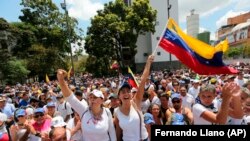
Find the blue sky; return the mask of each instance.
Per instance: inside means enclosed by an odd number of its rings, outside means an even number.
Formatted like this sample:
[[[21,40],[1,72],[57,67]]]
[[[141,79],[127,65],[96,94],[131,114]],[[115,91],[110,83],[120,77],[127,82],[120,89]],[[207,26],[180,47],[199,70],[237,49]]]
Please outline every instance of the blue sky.
[[[250,0],[178,0],[179,4],[179,24],[184,31],[186,28],[186,16],[189,15],[191,9],[195,9],[195,13],[198,13],[200,16],[200,27],[201,31],[207,30],[211,32],[211,37],[214,38],[215,31],[221,26],[226,24],[226,20],[228,17],[232,17],[240,14],[245,13],[250,11]],[[90,26],[90,18],[96,14],[96,9],[103,9],[103,4],[113,0],[66,0],[67,2],[70,16],[76,17],[79,22],[79,26],[86,32],[88,26]],[[0,17],[4,18],[9,22],[14,22],[19,21],[18,16],[22,15],[21,11],[20,1],[14,0],[0,0]],[[59,7],[63,0],[53,0]]]

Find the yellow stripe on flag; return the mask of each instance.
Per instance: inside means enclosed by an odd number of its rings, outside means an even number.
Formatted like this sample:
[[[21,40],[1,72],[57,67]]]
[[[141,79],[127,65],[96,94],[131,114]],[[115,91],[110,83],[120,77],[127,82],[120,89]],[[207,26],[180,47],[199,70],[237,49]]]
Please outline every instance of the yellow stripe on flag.
[[[128,69],[128,74],[129,72],[132,76],[138,88],[139,84],[132,71],[129,66]]]
[[[174,32],[183,39],[184,42],[195,52],[201,56],[207,59],[212,59],[215,53],[218,52],[222,51],[223,52],[227,51],[228,47],[228,43],[227,39],[226,39],[218,44],[214,47],[199,40],[193,37],[188,35],[181,30],[181,29],[175,22],[172,18],[170,18],[167,25],[167,28]]]
[[[49,83],[50,81],[48,75],[46,73],[46,83]]]

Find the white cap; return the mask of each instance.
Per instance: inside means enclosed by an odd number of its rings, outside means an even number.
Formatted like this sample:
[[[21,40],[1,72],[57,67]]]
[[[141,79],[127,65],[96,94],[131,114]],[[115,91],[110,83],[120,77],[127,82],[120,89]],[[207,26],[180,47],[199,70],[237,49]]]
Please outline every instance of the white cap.
[[[0,121],[5,122],[7,119],[7,115],[3,113],[0,113]]]
[[[62,117],[61,116],[57,116],[53,118],[51,124],[52,127],[62,127],[67,125],[64,121]]]
[[[95,89],[89,94],[89,95],[93,94],[95,97],[99,97],[104,99],[104,95],[103,95],[102,91]]]
[[[29,115],[33,115],[34,113],[34,109],[30,107],[29,107],[27,108],[26,109],[26,113],[29,117]]]
[[[201,81],[196,79],[192,81],[195,83],[199,83]]]
[[[137,92],[137,88],[133,87],[131,90],[132,94],[134,92]]]

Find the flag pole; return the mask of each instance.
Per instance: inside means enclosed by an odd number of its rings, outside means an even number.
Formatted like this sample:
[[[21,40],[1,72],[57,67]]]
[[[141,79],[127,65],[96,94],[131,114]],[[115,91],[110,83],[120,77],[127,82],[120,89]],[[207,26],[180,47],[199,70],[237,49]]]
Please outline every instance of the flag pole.
[[[157,49],[159,46],[160,41],[161,41],[166,30],[166,26],[168,25],[169,19],[168,19],[162,32],[159,40],[158,41],[158,42],[152,54],[153,56],[155,54]]]

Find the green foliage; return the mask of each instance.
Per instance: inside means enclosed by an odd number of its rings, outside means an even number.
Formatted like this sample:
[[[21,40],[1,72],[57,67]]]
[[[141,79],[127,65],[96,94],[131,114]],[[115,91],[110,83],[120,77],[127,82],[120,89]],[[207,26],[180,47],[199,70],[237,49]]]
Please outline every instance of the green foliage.
[[[243,46],[243,57],[245,58],[249,58],[250,56],[250,41],[248,42],[246,42]]]
[[[87,35],[85,39],[85,50],[90,56],[88,59],[86,66],[87,71],[101,75],[105,75],[109,73],[109,67],[112,60],[117,60],[122,68],[123,67],[129,64],[133,64],[134,57],[137,52],[136,49],[136,44],[138,36],[147,32],[155,32],[156,11],[151,8],[148,0],[135,0],[132,6],[126,6],[123,0],[117,0],[104,5],[104,9],[97,12],[98,13],[91,21],[91,27],[88,28]],[[129,52],[131,56],[128,64],[123,64],[124,60],[123,56],[124,56],[122,49],[124,47],[128,48]]]
[[[4,80],[8,74],[6,68],[13,64],[7,63],[14,58],[27,62],[27,67],[30,72],[27,77],[33,77],[38,75],[40,78],[46,74],[53,74],[57,68],[63,68],[68,69],[67,65],[69,61],[68,56],[70,52],[70,42],[77,42],[82,40],[81,35],[82,30],[77,27],[78,23],[76,19],[67,16],[64,12],[60,12],[58,7],[50,0],[40,0],[38,1],[22,0],[21,4],[23,7],[22,11],[23,15],[19,16],[19,17],[22,22],[8,23],[5,19],[0,18],[0,31],[4,33],[0,40],[0,59],[1,57],[0,66],[0,70],[3,74]]]
[[[66,64],[61,58],[57,49],[50,48],[46,48],[43,46],[38,44],[34,44],[29,50],[30,54],[30,56],[28,59],[28,69],[32,71],[31,72],[30,75],[33,76],[39,75],[40,76],[45,76],[45,74],[47,74],[55,72],[59,68],[67,68]]]
[[[236,47],[231,47],[230,49],[229,47],[228,54],[227,52],[228,57],[233,57],[233,58],[238,56],[242,54],[242,48]]]
[[[77,58],[79,58],[77,62],[76,61],[74,66],[76,67],[74,68],[76,73],[80,73],[85,71],[87,69],[85,68],[88,57],[87,55],[82,55]]]
[[[17,24],[15,25],[26,32],[27,27],[31,27],[29,31],[36,37],[31,40],[26,38],[21,38],[32,42],[26,46],[22,45],[21,49],[27,48],[26,54],[29,64],[28,68],[31,70],[30,76],[40,75],[40,77],[47,73],[47,74],[54,73],[56,69],[63,67],[64,69],[68,68],[67,65],[68,57],[65,55],[70,53],[70,42],[76,42],[82,39],[81,38],[77,31],[82,29],[77,28],[78,23],[76,19],[68,17],[66,13],[61,13],[56,5],[51,0],[33,1],[26,0],[22,0],[21,4],[24,8],[22,9],[23,15],[18,17],[24,23]],[[26,41],[22,41],[22,43],[27,43]]]
[[[7,62],[7,66],[3,69],[4,76],[4,80],[5,79],[7,83],[12,84],[16,84],[18,82],[23,82],[29,73],[29,69],[28,71],[26,67],[26,62],[23,60],[11,59],[11,60]]]

